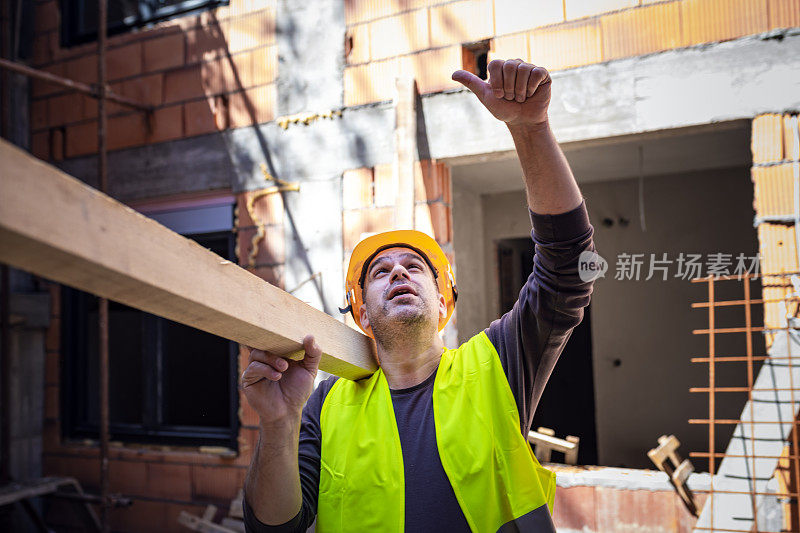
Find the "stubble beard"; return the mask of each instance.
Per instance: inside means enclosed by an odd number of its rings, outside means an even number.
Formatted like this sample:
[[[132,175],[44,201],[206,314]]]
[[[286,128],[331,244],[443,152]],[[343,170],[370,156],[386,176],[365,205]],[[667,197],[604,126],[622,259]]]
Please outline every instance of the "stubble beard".
[[[385,300],[381,301],[381,313],[372,313],[368,311],[372,325],[372,331],[376,341],[388,350],[400,344],[407,344],[410,339],[424,338],[426,330],[430,327],[431,308],[427,300],[418,296],[418,302],[413,305],[409,304],[402,305],[403,309],[395,310],[394,316],[390,316],[392,302]]]

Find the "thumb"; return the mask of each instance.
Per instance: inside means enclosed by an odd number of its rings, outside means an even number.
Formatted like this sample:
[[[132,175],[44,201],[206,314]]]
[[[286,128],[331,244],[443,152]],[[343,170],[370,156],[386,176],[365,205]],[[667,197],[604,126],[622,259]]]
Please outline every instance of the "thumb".
[[[305,351],[305,355],[301,363],[309,372],[316,374],[318,369],[322,354],[322,352],[315,340],[313,335],[308,335],[304,337],[303,344]]]
[[[479,77],[465,70],[457,70],[452,75],[452,79],[462,84],[476,95],[482,102],[485,90],[490,85],[479,78]]]

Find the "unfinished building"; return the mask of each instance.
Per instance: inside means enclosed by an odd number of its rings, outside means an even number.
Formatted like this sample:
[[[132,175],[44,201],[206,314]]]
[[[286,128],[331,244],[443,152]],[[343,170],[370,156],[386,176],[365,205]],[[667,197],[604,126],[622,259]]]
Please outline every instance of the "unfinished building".
[[[559,468],[554,521],[562,531],[647,531],[732,530],[697,521],[646,455],[662,434],[675,434],[699,473],[688,478],[700,510],[731,441],[774,340],[771,331],[792,326],[791,275],[799,270],[795,224],[800,216],[797,113],[800,108],[800,3],[796,0],[541,0],[533,6],[512,0],[400,1],[356,0],[174,1],[153,10],[142,2],[110,2],[106,64],[110,90],[148,109],[108,103],[108,194],[328,314],[340,318],[345,261],[362,235],[394,226],[399,145],[414,151],[414,225],[438,239],[455,266],[460,296],[455,318],[443,334],[449,346],[466,340],[508,309],[529,273],[533,251],[520,171],[509,135],[450,74],[461,67],[484,76],[487,60],[516,57],[547,67],[554,77],[550,121],[586,198],[598,252],[608,263],[582,324],[575,330],[540,403],[533,425],[580,437],[578,464],[601,468]],[[109,511],[112,530],[178,530],[181,510],[199,516],[209,503],[225,509],[240,490],[258,431],[256,417],[236,387],[244,352],[234,343],[111,301],[109,326],[110,490],[132,500],[132,506]],[[99,488],[97,297],[10,269],[7,387],[14,399],[5,405],[9,475],[18,480],[47,476],[75,477],[90,492]],[[90,185],[97,186],[98,109],[92,96],[5,70],[2,80],[4,138]],[[97,15],[93,1],[3,3],[3,58],[91,86],[97,82]],[[797,499],[785,506],[777,497],[772,508],[737,517],[760,531],[798,530]],[[782,459],[767,476],[795,497],[799,478],[797,436],[780,426]],[[692,278],[762,272],[777,276],[715,283],[716,293]],[[746,328],[750,374],[716,357],[746,356],[743,339],[716,331]],[[62,507],[44,505],[47,521],[64,527],[74,519]],[[716,307],[711,301],[740,301],[746,284],[748,305]]]

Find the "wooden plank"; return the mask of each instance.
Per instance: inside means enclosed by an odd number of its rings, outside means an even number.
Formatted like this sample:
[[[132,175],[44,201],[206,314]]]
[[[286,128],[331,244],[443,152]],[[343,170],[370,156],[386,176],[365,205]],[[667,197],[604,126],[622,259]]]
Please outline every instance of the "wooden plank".
[[[360,379],[373,373],[377,368],[371,339],[217,255],[23,151],[5,141],[0,141],[0,262],[244,344],[296,359],[302,357],[302,338],[313,333],[324,354],[320,366],[322,370],[350,379]]]

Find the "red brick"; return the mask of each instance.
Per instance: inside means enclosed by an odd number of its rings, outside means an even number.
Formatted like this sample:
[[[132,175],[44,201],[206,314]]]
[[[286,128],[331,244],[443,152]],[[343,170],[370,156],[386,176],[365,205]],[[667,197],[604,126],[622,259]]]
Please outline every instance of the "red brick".
[[[343,174],[342,185],[343,209],[354,209],[368,207],[372,202],[372,189],[373,171],[369,168],[362,168],[345,171]]]
[[[214,103],[204,99],[204,100],[186,103],[184,106],[184,134],[188,137],[210,133],[217,130],[214,113],[212,107]]]
[[[255,197],[251,207],[254,216],[259,224],[264,224],[275,225],[283,223],[284,210],[282,197],[278,194],[269,194],[265,195],[261,194],[263,189],[247,191],[237,195],[237,211],[238,215],[237,228],[247,228],[255,225],[256,223],[251,217],[247,209],[247,203],[250,199]]]
[[[275,33],[275,21],[274,10],[270,9],[266,9],[261,11],[230,19],[229,24],[227,37],[228,51],[234,53],[245,50],[253,49],[266,44],[273,44]]]
[[[460,45],[456,45],[445,48],[423,52],[410,56],[411,61],[410,68],[417,81],[418,89],[420,94],[438,92],[462,86],[451,79],[452,73],[462,67],[462,50]]]
[[[237,467],[211,467],[199,465],[193,465],[192,472],[193,499],[210,500],[228,503],[235,498],[239,490],[243,488],[246,469]]]
[[[227,22],[223,24],[223,29],[215,25],[209,26],[203,26],[186,33],[186,60],[189,64],[197,62],[204,61],[224,56],[227,46],[223,30]]]
[[[571,20],[590,16],[617,10],[624,9],[640,5],[638,0],[565,0],[565,12],[567,20]]]
[[[345,0],[345,21],[347,25],[367,21],[390,14],[396,9],[395,3],[384,0]]]
[[[673,491],[627,490],[595,487],[596,508],[603,510],[597,514],[597,531],[639,531],[643,530],[652,531],[676,531],[678,516],[672,499]]]
[[[564,20],[562,0],[539,0],[534,8],[521,9],[518,0],[494,0],[495,8],[495,15],[496,35],[503,35],[561,22]]]
[[[64,128],[52,128],[49,130],[50,136],[50,154],[52,161],[59,161],[63,160],[66,149],[66,141]]]
[[[45,388],[45,399],[44,414],[46,419],[55,419],[59,418],[60,409],[59,408],[60,404],[59,399],[59,385],[47,385]]]
[[[782,115],[778,114],[763,114],[754,118],[752,122],[751,149],[754,163],[778,162],[784,158],[783,121]]]
[[[185,527],[180,525],[177,520],[182,510],[197,516],[202,515],[205,506],[193,504],[189,502],[179,503],[156,501],[151,501],[137,498],[132,506],[125,508],[118,508],[110,510],[110,527],[113,531],[132,532],[153,531],[175,533],[186,531]]]
[[[372,59],[381,59],[410,53],[416,51],[426,49],[430,47],[427,10],[419,10],[380,19],[369,24],[370,40],[370,54]]]
[[[284,266],[277,266],[273,267],[265,266],[249,269],[252,273],[267,282],[283,290],[285,281],[284,276]],[[250,430],[244,429],[241,431],[245,432]],[[239,453],[243,453],[241,447]]]
[[[177,105],[156,110],[152,115],[149,135],[147,140],[151,143],[157,143],[165,141],[177,139],[183,136],[183,105]]]
[[[38,97],[48,95],[62,90],[62,87],[55,84],[50,83],[37,79],[31,79],[32,87],[31,93],[33,97]],[[65,67],[64,63],[56,63],[43,68],[41,70],[60,76],[65,76]]]
[[[130,461],[113,460],[109,462],[109,475],[110,491],[131,496],[147,496],[147,469],[145,463]]]
[[[394,206],[396,202],[397,186],[397,182],[393,164],[381,164],[374,167],[374,202],[376,206]]]
[[[57,29],[59,17],[58,6],[55,0],[44,3],[37,3],[34,8],[34,29],[37,34]]]
[[[49,132],[45,131],[34,133],[31,136],[31,153],[38,158],[46,161],[50,159]]]
[[[164,498],[169,498],[175,500],[190,500],[191,496],[191,473],[190,466],[181,464],[172,464],[146,463],[147,477],[147,494],[149,497]]]
[[[96,55],[92,54],[71,60],[64,63],[64,76],[75,81],[80,81],[84,83],[92,84],[97,82],[97,72],[98,68]]]
[[[40,65],[51,62],[54,58],[57,47],[55,32],[46,32],[35,36],[33,40],[32,61],[33,65]]]
[[[254,255],[253,240],[257,235],[257,228],[240,229],[237,236],[239,254],[241,255],[240,263],[249,267],[270,266],[274,266],[285,262],[285,240],[282,225],[270,225],[264,227],[264,237],[258,240],[256,245],[257,249]]]
[[[183,66],[185,53],[185,39],[183,33],[180,33],[160,38],[148,40],[143,43],[144,72],[148,72],[173,68]]]
[[[361,236],[365,233],[373,233],[391,230],[394,222],[394,207],[374,207],[360,210],[343,211],[343,241],[346,252],[352,250],[357,243],[361,240]]]
[[[344,68],[344,102],[346,106],[353,106],[380,101],[391,100],[395,91],[395,79],[399,73],[397,58],[381,61],[368,63],[363,65]]]
[[[201,70],[202,84],[206,95],[212,95],[225,93],[241,89],[236,82],[233,67],[230,60],[226,57],[222,57],[217,59],[206,61],[200,65]]]
[[[251,85],[257,85],[272,83],[277,77],[278,71],[277,63],[278,57],[276,45],[258,48],[251,53],[252,71]]]
[[[52,97],[47,100],[48,104],[48,113],[51,126],[58,126],[79,121],[83,118],[82,97],[79,93],[71,92],[60,96]]]
[[[200,66],[193,66],[165,73],[164,94],[164,103],[171,103],[193,99],[204,95]]]
[[[450,208],[439,202],[433,202],[433,203],[417,205],[415,208],[415,225],[417,229],[433,237],[440,243],[452,242],[450,215]]]
[[[44,128],[48,126],[48,100],[41,99],[39,100],[33,100],[30,105],[31,127],[32,129],[36,130]]]
[[[61,323],[61,318],[53,318],[50,322],[46,331],[45,342],[45,349],[48,351],[57,351],[60,347]],[[48,143],[49,145],[49,138]]]
[[[145,115],[142,113],[136,112],[126,115],[111,117],[108,119],[107,142],[107,148],[109,151],[122,149],[141,145],[146,143],[146,128]]]
[[[107,79],[112,81],[141,74],[142,70],[142,44],[137,42],[118,48],[107,50],[106,57]]]
[[[98,103],[97,99],[91,96],[82,94],[81,97],[82,117],[84,120],[97,118],[98,110]],[[111,102],[107,102],[107,110],[108,114],[111,114]]]
[[[415,202],[423,202],[437,200],[442,200],[444,195],[443,188],[443,164],[434,162],[429,160],[425,160],[416,163],[415,170]]]
[[[125,96],[137,102],[152,106],[157,106],[161,105],[163,98],[164,75],[159,73],[147,76],[143,76],[128,80],[123,83],[121,92]]]
[[[274,84],[270,84],[230,94],[229,99],[230,127],[234,128],[269,122],[274,119],[275,89]]]
[[[76,478],[81,484],[84,490],[88,489],[92,490],[99,487],[100,463],[98,459],[93,457],[67,456],[53,456],[43,455],[43,474],[47,476],[60,476]]]
[[[491,0],[463,0],[431,8],[430,12],[431,36],[431,46],[435,47],[458,43],[466,43],[478,41],[491,37],[494,33],[493,22],[493,6]],[[537,9],[517,9],[517,11],[537,11]]]
[[[684,39],[689,45],[732,39],[762,32],[768,30],[767,0],[683,0],[681,4]]]
[[[596,531],[595,500],[594,487],[586,486],[577,486],[566,488],[559,487],[555,493],[554,513],[553,518],[557,529],[566,529],[580,531]]]
[[[83,123],[66,127],[66,152],[65,157],[68,158],[95,153],[97,150],[97,123],[93,121],[88,123]]]

